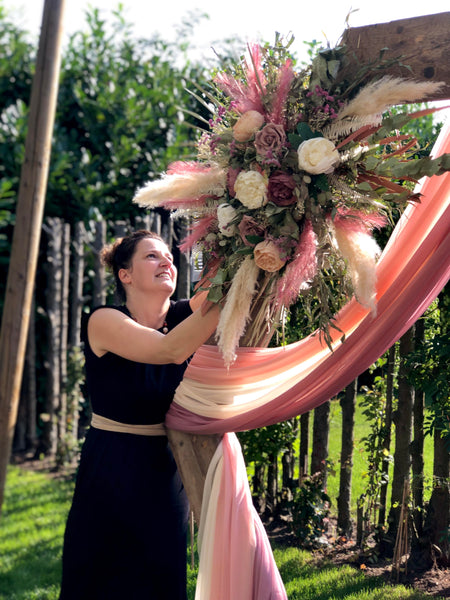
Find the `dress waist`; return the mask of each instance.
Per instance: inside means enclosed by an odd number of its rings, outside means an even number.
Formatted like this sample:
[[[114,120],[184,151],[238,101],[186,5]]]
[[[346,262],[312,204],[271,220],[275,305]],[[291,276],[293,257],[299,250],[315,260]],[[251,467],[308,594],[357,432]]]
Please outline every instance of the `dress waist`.
[[[145,425],[133,424],[125,424],[93,413],[92,415],[91,426],[102,430],[148,436],[166,436],[166,431],[163,423]]]

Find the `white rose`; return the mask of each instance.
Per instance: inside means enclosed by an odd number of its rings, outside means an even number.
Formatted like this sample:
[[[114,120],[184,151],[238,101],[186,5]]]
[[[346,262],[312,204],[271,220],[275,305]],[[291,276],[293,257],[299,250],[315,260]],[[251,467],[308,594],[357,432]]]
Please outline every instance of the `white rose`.
[[[235,218],[237,214],[235,210],[231,205],[225,203],[219,205],[217,211],[218,223],[219,229],[224,236],[229,237],[233,236],[236,230],[236,226],[231,224],[231,221]]]
[[[307,140],[301,143],[297,150],[298,156],[298,163],[300,168],[308,173],[312,174],[331,173],[340,159],[339,153],[331,141],[322,137]]]
[[[267,203],[267,178],[257,171],[242,171],[238,175],[234,184],[235,196],[243,205],[250,209],[254,209],[259,208]]]

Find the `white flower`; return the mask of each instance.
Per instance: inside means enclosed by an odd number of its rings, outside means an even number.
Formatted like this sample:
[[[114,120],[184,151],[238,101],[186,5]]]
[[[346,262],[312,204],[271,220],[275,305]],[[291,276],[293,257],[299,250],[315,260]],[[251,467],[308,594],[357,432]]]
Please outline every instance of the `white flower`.
[[[243,205],[250,209],[254,209],[259,208],[267,203],[267,178],[257,171],[242,171],[238,176],[234,184],[235,196]]]
[[[233,236],[236,230],[236,226],[231,224],[231,221],[235,218],[237,214],[235,210],[231,205],[225,203],[219,205],[217,211],[218,223],[219,229],[224,236],[229,237]]]
[[[301,143],[297,150],[298,156],[298,163],[300,168],[308,173],[313,174],[330,173],[334,170],[334,166],[339,162],[340,158],[339,153],[331,141],[323,137],[320,137],[307,140]]]

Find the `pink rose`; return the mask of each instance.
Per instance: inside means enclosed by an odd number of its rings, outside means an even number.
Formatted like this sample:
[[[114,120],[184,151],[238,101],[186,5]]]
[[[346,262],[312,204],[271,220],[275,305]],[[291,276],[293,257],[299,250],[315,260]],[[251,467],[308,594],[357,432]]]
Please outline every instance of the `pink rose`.
[[[251,110],[242,114],[233,127],[233,133],[234,139],[238,142],[245,142],[251,139],[255,132],[259,130],[264,123],[264,116],[256,110]]]
[[[254,249],[254,257],[256,265],[263,270],[270,272],[276,272],[284,266],[286,260],[282,260],[280,253],[276,245],[272,242],[266,240],[256,245]]]
[[[239,231],[243,241],[246,246],[252,246],[256,245],[247,240],[245,236],[263,236],[264,231],[262,227],[252,218],[246,215],[244,215],[241,221],[238,226]]]
[[[286,134],[283,126],[279,124],[268,123],[259,131],[255,134],[255,146],[258,154],[265,157],[269,155],[270,156],[279,152],[283,146],[286,140]]]
[[[296,186],[294,179],[288,174],[282,171],[276,171],[270,176],[268,184],[268,196],[269,200],[278,206],[288,206],[296,202],[297,199],[294,193]]]

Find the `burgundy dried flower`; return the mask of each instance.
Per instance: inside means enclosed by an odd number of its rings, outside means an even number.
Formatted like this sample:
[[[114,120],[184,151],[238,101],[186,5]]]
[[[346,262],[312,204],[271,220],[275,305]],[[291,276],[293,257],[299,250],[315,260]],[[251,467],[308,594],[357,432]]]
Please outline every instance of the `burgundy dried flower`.
[[[248,241],[246,236],[264,236],[264,229],[252,218],[246,215],[244,215],[241,221],[238,226],[239,231],[243,241],[246,246],[254,246],[255,244]]]
[[[296,184],[293,178],[287,173],[283,171],[276,171],[269,177],[268,188],[268,196],[269,200],[278,206],[288,206],[295,203],[297,199],[294,192]]]

